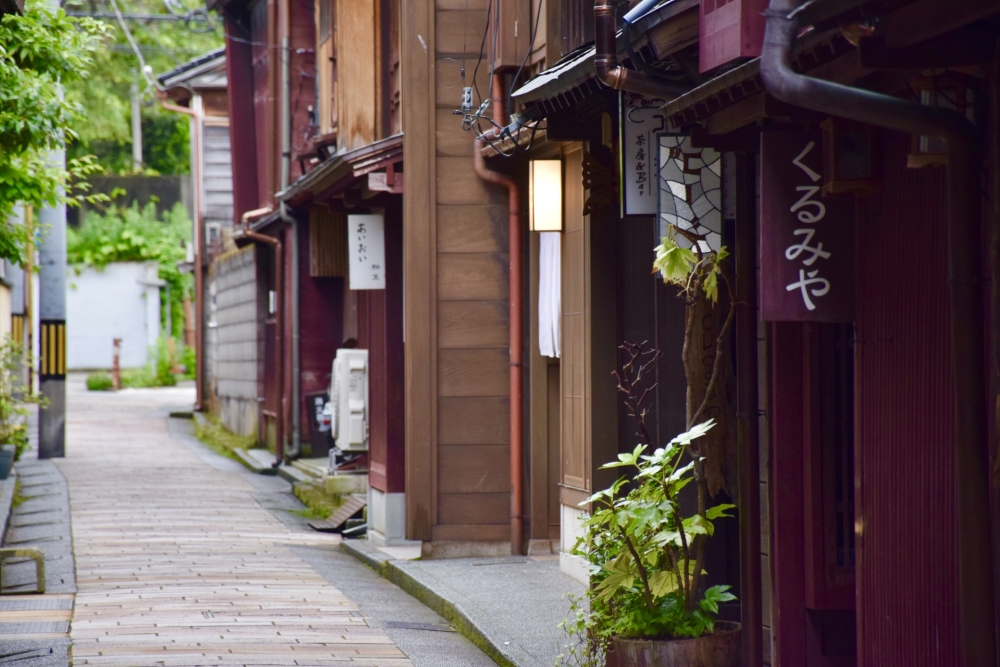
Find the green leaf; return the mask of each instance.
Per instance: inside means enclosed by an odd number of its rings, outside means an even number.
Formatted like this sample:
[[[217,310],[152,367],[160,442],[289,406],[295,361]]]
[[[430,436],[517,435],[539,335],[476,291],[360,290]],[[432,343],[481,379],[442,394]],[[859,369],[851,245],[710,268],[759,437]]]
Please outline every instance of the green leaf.
[[[713,520],[724,517],[731,517],[732,515],[728,514],[727,511],[736,507],[734,504],[722,504],[709,508],[706,512],[706,519]]]
[[[649,577],[649,584],[651,593],[656,597],[661,597],[678,590],[679,586],[675,573],[671,571],[660,571],[653,574]]]

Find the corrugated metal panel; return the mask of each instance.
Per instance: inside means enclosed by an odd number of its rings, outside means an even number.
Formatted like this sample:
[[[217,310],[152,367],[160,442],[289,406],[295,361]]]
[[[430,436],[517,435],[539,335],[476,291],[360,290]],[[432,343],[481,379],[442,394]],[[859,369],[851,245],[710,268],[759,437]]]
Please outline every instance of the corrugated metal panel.
[[[859,201],[858,254],[856,481],[859,561],[857,565],[859,665],[866,667],[945,667],[958,664],[957,568],[955,538],[953,401],[949,348],[945,169],[907,170],[905,166],[909,138],[894,134],[885,136],[883,195]]]
[[[229,128],[221,125],[205,125],[204,130],[203,157],[203,187],[205,215],[206,219],[233,221],[233,188]]]

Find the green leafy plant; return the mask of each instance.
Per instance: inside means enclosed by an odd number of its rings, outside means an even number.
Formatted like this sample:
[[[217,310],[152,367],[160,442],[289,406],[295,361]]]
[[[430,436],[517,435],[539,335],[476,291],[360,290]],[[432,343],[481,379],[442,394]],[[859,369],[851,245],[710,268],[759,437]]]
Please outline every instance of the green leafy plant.
[[[156,372],[152,364],[147,364],[138,368],[121,369],[121,380],[123,388],[148,388],[157,386]]]
[[[17,203],[38,207],[64,202],[71,204],[81,198],[94,199],[86,195],[86,177],[100,169],[92,156],[82,154],[62,165],[52,162],[48,152],[74,139],[76,129],[83,118],[81,105],[63,95],[63,86],[86,77],[101,38],[106,32],[105,27],[93,20],[68,18],[63,10],[51,13],[37,0],[28,0],[23,12],[4,14],[0,20],[0,256],[23,265],[28,247],[35,240],[30,226],[10,222]]]
[[[178,382],[173,372],[178,364],[178,357],[177,350],[172,341],[166,337],[162,336],[158,340],[155,349],[155,362],[154,366],[157,386],[175,386]]]
[[[184,329],[184,296],[190,294],[193,288],[193,276],[189,273],[182,273],[177,265],[186,259],[186,244],[190,243],[192,224],[182,204],[178,203],[161,217],[157,217],[155,204],[151,203],[140,209],[136,203],[129,207],[110,207],[104,214],[93,211],[88,212],[80,229],[67,229],[67,251],[69,264],[80,266],[89,266],[101,269],[113,262],[140,261],[158,261],[160,278],[166,282],[168,289],[162,290],[169,295],[160,303],[163,310],[161,321],[172,323],[172,331],[166,333],[171,336],[182,337]]]
[[[107,391],[113,389],[113,383],[111,375],[109,373],[102,371],[98,371],[88,375],[86,379],[86,385],[89,391]]]
[[[680,493],[703,474],[704,459],[696,444],[716,425],[711,419],[693,426],[663,446],[647,454],[651,441],[645,422],[647,412],[644,405],[656,385],[646,386],[644,379],[662,356],[658,350],[645,350],[644,344],[625,343],[621,347],[629,359],[615,375],[629,415],[636,422],[640,444],[601,469],[628,468],[632,473],[580,503],[591,508],[591,514],[584,522],[585,533],[571,552],[587,561],[592,583],[586,597],[590,610],[584,610],[583,600],[573,600],[573,614],[563,625],[572,640],[557,664],[593,667],[603,664],[603,657],[613,637],[668,639],[698,637],[713,632],[720,603],[736,599],[725,586],[704,587],[705,541],[715,533],[715,521],[728,516],[734,505],[723,502],[709,507],[706,495],[699,492],[696,511],[684,513]]]
[[[120,24],[116,21],[109,21],[87,78],[70,82],[67,86],[67,99],[80,105],[89,121],[79,127],[75,141],[69,148],[69,155],[94,154],[106,171],[117,174],[189,174],[188,117],[164,110],[155,100],[155,91],[140,73],[142,66]],[[213,12],[208,12],[209,21],[180,21],[127,22],[131,36],[143,54],[143,61],[152,71],[151,77],[159,76],[192,58],[224,46],[223,21]],[[131,85],[137,82],[142,99],[141,116],[143,168],[137,171],[133,164],[131,140]],[[164,3],[159,0],[131,0],[121,9],[139,14],[164,14]],[[176,0],[170,7],[180,11],[205,10],[205,4],[196,0]],[[91,4],[83,0],[65,0],[66,10],[93,11]]]
[[[43,407],[47,404],[40,395],[27,392],[22,379],[22,375],[27,364],[23,347],[7,335],[0,346],[0,444],[14,444],[16,461],[29,446],[27,431],[28,404],[37,404]]]

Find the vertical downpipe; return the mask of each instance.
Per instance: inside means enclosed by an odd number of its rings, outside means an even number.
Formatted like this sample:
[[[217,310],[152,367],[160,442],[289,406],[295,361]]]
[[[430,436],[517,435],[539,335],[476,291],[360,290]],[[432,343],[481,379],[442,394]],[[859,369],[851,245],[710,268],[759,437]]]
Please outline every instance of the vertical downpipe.
[[[511,546],[511,555],[522,555],[524,550],[523,535],[523,407],[522,398],[523,346],[522,313],[523,297],[521,252],[520,193],[516,182],[510,175],[488,169],[481,151],[486,146],[484,139],[477,139],[474,146],[474,167],[478,176],[488,182],[508,189],[509,227],[509,344],[510,366],[509,370],[510,386],[509,392],[510,426]],[[504,82],[502,74],[495,74],[492,84],[491,102],[493,106],[494,120],[498,125],[504,125]]]
[[[908,134],[940,137],[946,141],[948,158],[947,174],[948,196],[947,242],[952,372],[955,410],[955,467],[960,659],[962,667],[994,666],[997,660],[993,557],[988,466],[987,369],[983,282],[981,273],[982,231],[980,178],[981,138],[975,127],[959,113],[799,74],[793,69],[790,55],[801,26],[795,10],[802,0],[770,0],[760,70],[767,91],[782,101],[817,111]]]

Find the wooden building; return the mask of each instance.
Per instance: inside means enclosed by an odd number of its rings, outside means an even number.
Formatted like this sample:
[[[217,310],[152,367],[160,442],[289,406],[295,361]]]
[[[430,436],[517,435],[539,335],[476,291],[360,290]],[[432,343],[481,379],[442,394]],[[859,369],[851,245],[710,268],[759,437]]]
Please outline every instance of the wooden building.
[[[946,11],[929,0],[876,4],[815,2],[788,18],[791,7],[777,1],[773,18],[801,23],[790,59],[798,73],[910,102],[909,110],[958,108],[989,153],[958,164],[923,125],[907,132],[838,117],[850,109],[808,108],[773,80],[774,53],[763,59],[765,0],[644,2],[624,36],[599,34],[592,2],[450,0],[256,0],[219,3],[226,17],[235,220],[254,254],[261,436],[277,444],[279,457],[297,456],[307,435],[303,396],[326,388],[337,348],[356,345],[369,351],[370,534],[380,540],[419,540],[425,558],[559,552],[564,571],[587,576],[568,552],[580,531],[581,501],[611,481],[600,467],[637,438],[610,375],[623,362],[620,343],[645,341],[665,353],[648,419],[657,442],[685,429],[690,390],[683,363],[686,305],[649,270],[663,223],[663,142],[704,162],[713,150],[718,241],[732,250],[737,318],[721,412],[732,413],[722,447],[718,492],[739,504],[739,518],[720,522],[711,543],[710,580],[733,585],[740,600],[721,614],[744,622],[744,665],[980,665],[994,639],[992,551],[998,497],[989,480],[987,400],[996,397],[996,370],[989,369],[989,394],[967,362],[998,356],[974,306],[996,297],[979,265],[997,222],[996,5],[967,0]],[[350,290],[348,231],[352,215],[377,214],[385,221],[385,289]],[[527,230],[533,161],[558,160],[562,215],[557,240]],[[949,261],[956,201],[988,203],[964,262]],[[641,116],[651,123],[641,169],[624,144]],[[804,231],[822,235],[823,246],[788,243]],[[650,205],[628,204],[638,182]],[[609,55],[624,63],[608,77]],[[496,47],[479,50],[494,29]],[[806,227],[827,218],[837,225]]]

